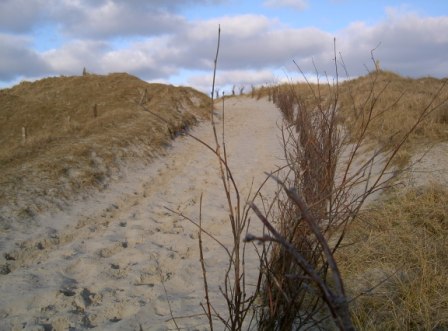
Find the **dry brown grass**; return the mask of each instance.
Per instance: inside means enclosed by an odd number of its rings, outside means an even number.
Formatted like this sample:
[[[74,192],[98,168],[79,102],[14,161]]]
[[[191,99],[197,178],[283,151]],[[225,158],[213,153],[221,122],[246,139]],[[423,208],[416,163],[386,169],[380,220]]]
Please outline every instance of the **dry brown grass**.
[[[405,78],[391,72],[379,71],[341,84],[340,93],[340,116],[345,126],[349,131],[353,140],[359,135],[369,111],[373,106],[372,119],[366,135],[375,146],[395,146],[402,138],[404,133],[409,131],[416,121],[422,110],[431,105],[434,110],[409,137],[407,141],[401,149],[395,163],[403,167],[408,161],[411,155],[419,148],[429,143],[434,143],[448,139],[448,131],[447,127],[448,119],[448,89],[444,88],[438,95],[439,90],[443,84],[443,80],[432,78],[425,78],[417,79]]]
[[[439,188],[391,193],[369,211],[360,209],[363,203],[377,188],[382,191],[389,186],[389,181],[401,172],[414,152],[424,146],[446,140],[448,136],[446,117],[448,94],[446,81],[429,78],[416,80],[404,78],[389,72],[376,71],[364,77],[337,85],[298,84],[275,86],[259,91],[260,96],[268,96],[281,110],[286,121],[296,128],[298,139],[290,130],[283,140],[293,146],[284,150],[296,183],[289,184],[308,205],[317,223],[322,225],[322,234],[334,247],[348,294],[353,297],[379,284],[384,278],[389,277],[381,287],[351,304],[352,318],[358,328],[364,330],[447,329],[448,282],[446,278],[446,265],[447,211],[448,191]],[[319,325],[321,309],[318,292],[309,281],[311,273],[300,275],[299,264],[288,257],[283,244],[272,256],[265,269],[269,271],[266,284],[265,306],[270,309],[263,309],[262,322],[267,322],[265,329],[289,330],[296,323],[308,326],[310,320]],[[280,206],[280,233],[318,272],[331,292],[335,284],[327,277],[330,264],[321,256],[319,242],[299,226],[305,210],[286,204]],[[338,151],[338,147],[353,146],[342,182],[333,182],[335,160],[347,162]],[[371,154],[378,156],[381,170],[369,173],[374,167],[366,167]],[[353,180],[354,173],[368,176],[367,182],[376,186],[373,190],[361,178]],[[390,175],[385,172],[391,165],[400,166]],[[339,252],[338,248],[343,238],[348,247]],[[296,229],[306,234],[295,241]],[[357,193],[356,187],[366,185],[365,191]],[[356,199],[349,198],[352,193],[359,195]],[[331,133],[340,130],[333,139]],[[261,237],[264,241],[276,239]],[[338,326],[343,330],[351,326]]]
[[[79,192],[89,187],[103,187],[124,161],[136,158],[143,158],[147,160],[181,130],[195,123],[198,118],[206,116],[211,100],[206,96],[190,88],[169,86],[160,84],[149,84],[127,74],[112,74],[105,76],[88,74],[83,76],[48,78],[33,83],[24,82],[12,88],[0,90],[0,143],[2,147],[0,151],[0,171],[2,175],[0,182],[0,206],[22,206],[25,214],[31,215],[43,209],[52,196],[63,199],[74,193]],[[149,113],[142,111],[139,102],[166,119],[170,124],[162,123]],[[22,141],[22,127],[26,127],[27,137],[26,142]]]
[[[339,84],[338,119],[350,133],[352,140],[356,140],[371,107],[374,109],[367,133],[367,138],[374,146],[393,147],[413,125],[421,112],[426,107],[432,102],[432,107],[439,105],[410,136],[393,163],[402,166],[406,165],[411,155],[419,148],[429,143],[434,143],[448,140],[448,101],[448,88],[444,88],[433,101],[433,99],[443,84],[444,80],[429,77],[417,79],[406,78],[391,72],[379,71],[355,79],[346,81]],[[306,83],[288,84],[257,88],[254,94],[257,98],[268,97],[276,103],[276,96],[290,90],[304,102],[306,107],[315,107],[317,103],[316,95],[320,95],[323,102],[327,98],[331,98],[331,93],[335,93],[334,87],[321,81],[321,84]]]
[[[358,220],[349,227],[345,242],[353,244],[338,251],[339,264],[349,293],[354,296],[366,291],[366,294],[356,299],[352,305],[353,318],[360,330],[446,330],[448,326],[448,255],[446,254],[448,233],[448,189],[432,185],[425,188],[411,190],[405,193],[394,192],[368,210],[362,212]]]

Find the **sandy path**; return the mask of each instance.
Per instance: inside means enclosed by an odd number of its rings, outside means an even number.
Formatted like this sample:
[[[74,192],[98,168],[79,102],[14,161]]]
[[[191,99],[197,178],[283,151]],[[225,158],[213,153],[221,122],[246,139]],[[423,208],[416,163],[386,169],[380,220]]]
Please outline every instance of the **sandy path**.
[[[167,211],[166,207],[182,212],[196,220],[199,210],[199,196],[203,193],[203,220],[205,228],[227,244],[231,238],[224,197],[221,188],[216,158],[201,145],[189,138],[179,138],[165,155],[148,166],[141,165],[128,170],[126,176],[106,190],[93,196],[87,201],[77,201],[65,213],[39,216],[33,224],[18,224],[3,232],[0,243],[1,256],[0,293],[0,330],[22,329],[33,330],[60,330],[94,328],[105,330],[165,330],[171,328],[169,302],[174,316],[194,315],[202,312],[199,304],[203,299],[202,281],[199,260],[197,230],[192,224]],[[273,170],[282,163],[277,124],[280,116],[273,105],[264,100],[257,101],[247,98],[229,99],[226,103],[226,137],[229,159],[243,196],[247,194],[253,178],[256,185],[264,179],[263,172]],[[222,250],[208,240],[204,250],[210,285],[216,291],[222,281],[227,259]],[[204,318],[198,317],[176,319],[178,324],[189,329],[207,329]],[[196,128],[192,133],[208,142],[212,142],[211,127],[206,123]],[[266,195],[272,194],[274,186],[268,184]],[[213,296],[218,309],[221,304]]]

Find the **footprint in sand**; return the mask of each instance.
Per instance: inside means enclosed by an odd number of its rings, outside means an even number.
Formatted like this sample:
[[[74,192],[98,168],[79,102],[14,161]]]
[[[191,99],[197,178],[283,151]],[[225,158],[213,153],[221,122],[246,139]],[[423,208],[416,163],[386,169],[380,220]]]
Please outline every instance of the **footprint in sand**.
[[[126,241],[121,241],[123,242],[118,242],[111,246],[100,249],[99,250],[97,253],[101,258],[108,258],[116,254],[122,250],[128,248],[128,242]]]

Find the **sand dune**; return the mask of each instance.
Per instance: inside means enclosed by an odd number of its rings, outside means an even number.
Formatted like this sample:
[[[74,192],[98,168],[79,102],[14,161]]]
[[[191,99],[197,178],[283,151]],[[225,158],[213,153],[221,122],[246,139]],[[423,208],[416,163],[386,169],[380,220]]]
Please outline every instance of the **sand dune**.
[[[92,328],[107,330],[166,330],[174,327],[169,315],[175,315],[178,325],[190,329],[207,330],[206,320],[199,316],[185,317],[203,313],[199,304],[203,299],[203,294],[196,226],[168,211],[166,207],[198,219],[200,194],[203,194],[203,226],[225,243],[232,241],[224,196],[221,189],[217,162],[212,153],[191,138],[183,137],[177,139],[164,155],[149,165],[135,164],[126,169],[124,177],[99,193],[91,194],[89,199],[75,202],[62,213],[39,215],[32,224],[17,224],[2,233],[1,243],[0,308],[1,330],[60,330]],[[256,187],[265,177],[264,171],[274,170],[283,163],[277,128],[280,115],[273,104],[264,100],[256,101],[246,97],[226,101],[226,140],[230,164],[243,195],[248,195],[253,179]],[[222,282],[227,261],[223,250],[205,237],[204,252],[213,301],[218,309],[223,309],[218,287]],[[203,123],[191,132],[207,142],[212,142],[212,131],[209,123]],[[264,191],[266,195],[272,195],[275,188],[272,182]]]

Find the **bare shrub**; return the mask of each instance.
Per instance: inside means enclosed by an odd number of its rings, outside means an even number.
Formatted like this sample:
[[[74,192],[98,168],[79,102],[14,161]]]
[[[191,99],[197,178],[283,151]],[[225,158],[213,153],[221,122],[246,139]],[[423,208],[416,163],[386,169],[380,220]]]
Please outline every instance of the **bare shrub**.
[[[233,240],[232,244],[229,248],[223,244],[214,236],[205,230],[202,226],[202,195],[200,205],[199,220],[195,221],[182,213],[169,209],[173,213],[177,214],[197,226],[199,230],[199,242],[200,260],[204,284],[205,302],[201,302],[203,313],[207,318],[210,330],[214,329],[216,321],[220,322],[226,330],[245,330],[251,327],[254,313],[253,306],[259,291],[261,278],[256,284],[252,284],[253,288],[250,294],[246,280],[247,275],[245,261],[246,243],[242,240],[248,229],[250,221],[249,217],[250,207],[258,193],[258,191],[244,199],[240,195],[239,188],[234,178],[233,173],[228,164],[225,140],[225,99],[223,93],[222,104],[222,128],[218,127],[215,119],[214,108],[215,82],[216,70],[220,44],[220,28],[218,34],[218,40],[216,56],[214,62],[214,69],[210,109],[210,116],[213,133],[213,143],[209,144],[188,132],[184,133],[194,139],[215,155],[219,166],[219,172],[222,185],[222,189],[225,194],[229,220],[230,230]],[[210,298],[206,267],[203,254],[203,237],[204,233],[210,239],[218,243],[229,260],[220,289],[223,299],[227,306],[227,312],[218,311]],[[167,122],[163,117],[157,114],[152,114],[162,121]],[[232,95],[235,94],[235,84],[232,89]],[[144,110],[153,113],[148,108]]]
[[[267,234],[261,236],[247,235],[246,241],[258,240],[268,246],[269,258],[262,260],[263,280],[261,308],[259,312],[259,329],[264,330],[288,330],[316,326],[322,327],[335,326],[342,330],[353,330],[349,304],[340,272],[334,256],[345,236],[346,228],[357,216],[368,198],[392,185],[394,178],[400,173],[400,169],[392,169],[392,163],[408,139],[443,102],[439,100],[446,83],[442,83],[420,108],[410,125],[383,138],[384,143],[378,144],[373,151],[368,149],[370,135],[376,119],[399,103],[402,95],[389,99],[390,104],[378,110],[376,101],[386,93],[387,87],[379,90],[375,82],[381,71],[370,73],[373,83],[361,109],[354,102],[351,108],[354,114],[349,131],[340,119],[340,86],[338,80],[338,66],[335,54],[335,83],[308,85],[312,99],[303,99],[293,87],[281,90],[277,97],[277,104],[284,116],[283,137],[285,155],[289,168],[289,173],[281,179],[276,179],[285,193],[278,201],[278,216],[270,220],[253,204],[253,209],[267,229]]]
[[[227,160],[225,140],[224,119],[220,136],[211,110],[211,120],[214,136],[214,144],[210,145],[188,134],[201,143],[217,157],[222,185],[225,194],[233,243],[227,248],[202,228],[200,211],[199,223],[184,217],[198,226],[199,231],[219,243],[228,257],[228,266],[225,272],[221,293],[227,306],[227,313],[218,312],[211,301],[208,291],[207,273],[202,254],[202,235],[199,240],[206,303],[201,304],[212,330],[217,319],[226,329],[239,330],[250,328],[255,313],[258,330],[287,330],[317,327],[328,327],[343,330],[355,330],[350,309],[350,301],[335,256],[346,234],[347,227],[357,218],[364,203],[376,193],[393,185],[393,180],[402,170],[392,168],[393,162],[411,135],[415,133],[429,116],[447,100],[439,100],[447,81],[419,107],[418,115],[412,118],[410,124],[400,131],[390,131],[374,149],[369,148],[376,125],[376,120],[397,105],[402,100],[402,93],[379,107],[379,101],[386,93],[388,85],[378,87],[377,83],[382,72],[377,70],[369,74],[371,81],[370,88],[364,100],[355,101],[356,97],[352,89],[345,87],[343,100],[352,100],[348,107],[341,109],[339,75],[335,49],[335,78],[333,82],[312,84],[308,82],[297,86],[261,87],[257,91],[257,99],[267,96],[273,99],[283,114],[282,137],[287,168],[284,175],[267,175],[277,181],[280,189],[277,199],[259,209],[252,198],[242,199]],[[246,243],[255,241],[263,244],[259,250],[260,275],[252,293],[247,292],[245,256]],[[247,233],[251,209],[264,225],[264,234],[257,235]],[[213,98],[220,35],[219,30],[212,91]],[[222,119],[225,112],[223,97]],[[273,213],[273,205],[278,206]]]

